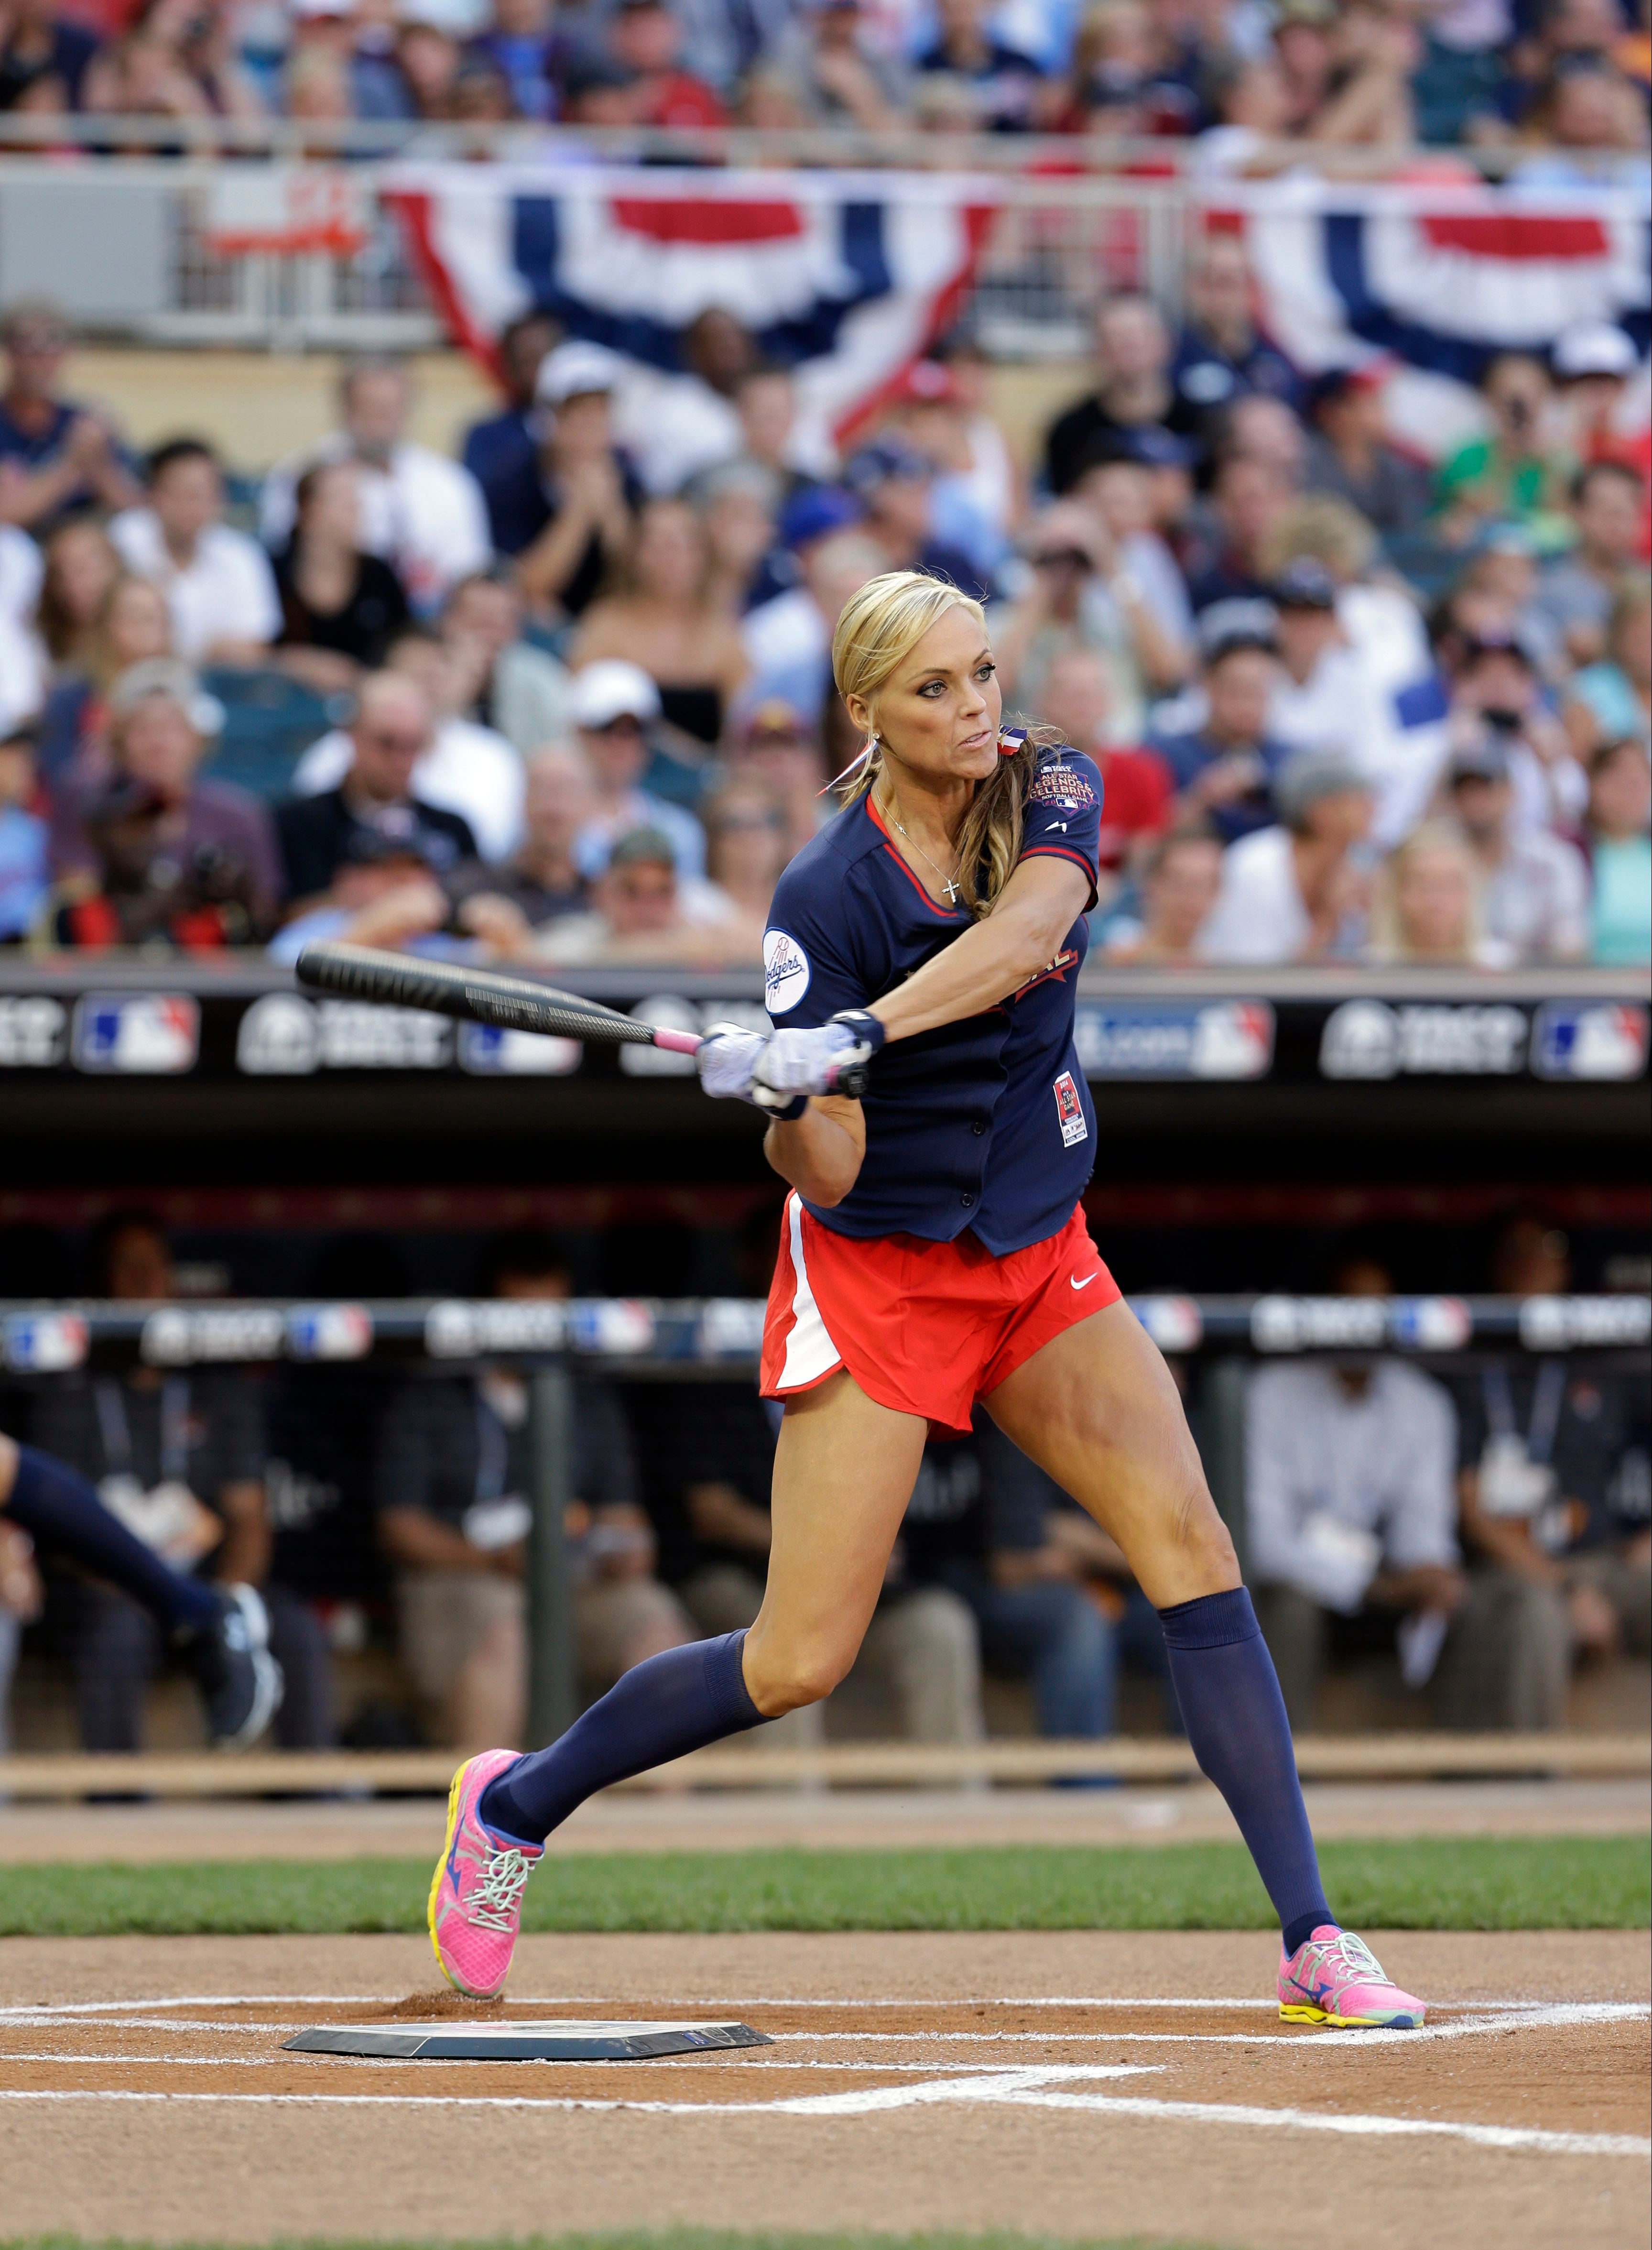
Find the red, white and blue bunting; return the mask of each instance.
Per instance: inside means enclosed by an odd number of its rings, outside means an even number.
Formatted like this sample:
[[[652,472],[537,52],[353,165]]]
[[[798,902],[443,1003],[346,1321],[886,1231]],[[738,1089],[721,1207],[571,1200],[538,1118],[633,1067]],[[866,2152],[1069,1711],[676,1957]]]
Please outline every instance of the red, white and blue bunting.
[[[955,314],[970,289],[992,213],[975,180],[817,173],[668,173],[656,169],[450,165],[398,168],[383,192],[401,217],[415,255],[454,338],[485,360],[503,323],[535,304],[554,311],[569,335],[602,343],[662,372],[678,369],[679,332],[703,310],[723,307],[752,330],[763,354],[796,369],[801,418],[843,438],[874,411]]]

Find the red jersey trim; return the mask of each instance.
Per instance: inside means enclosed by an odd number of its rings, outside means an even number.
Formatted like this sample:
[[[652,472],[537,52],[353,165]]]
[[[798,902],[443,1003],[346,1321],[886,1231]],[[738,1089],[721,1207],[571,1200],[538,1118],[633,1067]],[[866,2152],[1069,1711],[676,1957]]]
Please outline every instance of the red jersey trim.
[[[901,853],[869,791],[865,799],[869,817],[885,839],[885,848],[930,909],[949,921],[968,919],[965,909],[944,908],[933,896]]]

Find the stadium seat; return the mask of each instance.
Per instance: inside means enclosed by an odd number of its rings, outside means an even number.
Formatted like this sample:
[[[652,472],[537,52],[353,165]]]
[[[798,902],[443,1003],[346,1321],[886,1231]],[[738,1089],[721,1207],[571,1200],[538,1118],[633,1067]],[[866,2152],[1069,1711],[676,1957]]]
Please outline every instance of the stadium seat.
[[[235,783],[270,803],[289,793],[293,771],[305,749],[348,715],[348,697],[325,696],[272,667],[251,670],[212,667],[203,674],[203,685],[224,706],[225,721],[215,751],[204,770],[215,777]]]

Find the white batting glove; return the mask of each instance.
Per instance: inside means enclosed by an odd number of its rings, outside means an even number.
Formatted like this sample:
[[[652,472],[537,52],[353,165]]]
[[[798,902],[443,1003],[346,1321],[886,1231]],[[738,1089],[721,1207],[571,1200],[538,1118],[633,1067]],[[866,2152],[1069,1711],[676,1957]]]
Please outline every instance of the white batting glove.
[[[764,1046],[754,1072],[755,1087],[781,1100],[840,1091],[845,1074],[867,1064],[884,1044],[883,1025],[869,1014],[855,1011],[836,1016],[824,1025],[811,1029],[785,1029],[775,1032]]]
[[[712,1098],[735,1098],[753,1104],[757,1100],[754,1088],[754,1069],[767,1043],[765,1036],[726,1023],[711,1026],[695,1053],[695,1066],[705,1092]]]

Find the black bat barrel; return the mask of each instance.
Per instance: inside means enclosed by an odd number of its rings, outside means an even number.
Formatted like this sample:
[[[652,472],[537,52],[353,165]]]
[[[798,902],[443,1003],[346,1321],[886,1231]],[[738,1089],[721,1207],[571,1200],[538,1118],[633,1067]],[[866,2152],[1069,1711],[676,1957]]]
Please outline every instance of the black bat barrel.
[[[402,955],[340,942],[317,942],[304,947],[294,970],[300,984],[383,1005],[405,1007],[529,1032],[611,1044],[652,1044],[652,1027],[602,1005],[526,979],[454,963],[424,961]]]

